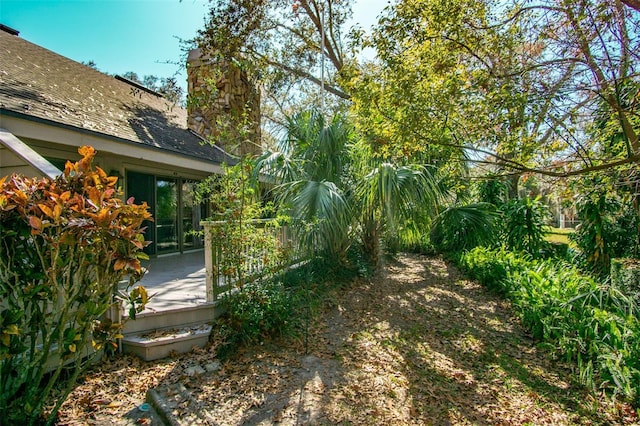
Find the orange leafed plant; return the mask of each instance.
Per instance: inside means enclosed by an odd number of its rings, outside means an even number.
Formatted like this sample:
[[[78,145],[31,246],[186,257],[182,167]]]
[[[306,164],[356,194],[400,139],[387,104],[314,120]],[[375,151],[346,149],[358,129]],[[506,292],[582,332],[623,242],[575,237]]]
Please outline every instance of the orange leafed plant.
[[[86,145],[78,150],[82,158],[76,162],[67,162],[63,174],[55,179],[14,176],[0,178],[0,412],[9,413],[9,424],[30,424],[41,422],[42,406],[54,384],[67,383],[61,397],[49,416],[49,421],[53,421],[57,409],[72,388],[78,374],[83,370],[92,351],[109,347],[120,333],[121,325],[105,322],[104,314],[123,292],[119,285],[128,278],[125,293],[143,276],[140,260],[148,258],[141,250],[148,244],[143,237],[143,222],[152,219],[146,203],[139,205],[121,200],[116,179],[92,164],[97,151]],[[139,311],[148,298],[137,297],[147,292],[137,287],[131,294],[132,309]],[[71,372],[62,376],[63,369]]]

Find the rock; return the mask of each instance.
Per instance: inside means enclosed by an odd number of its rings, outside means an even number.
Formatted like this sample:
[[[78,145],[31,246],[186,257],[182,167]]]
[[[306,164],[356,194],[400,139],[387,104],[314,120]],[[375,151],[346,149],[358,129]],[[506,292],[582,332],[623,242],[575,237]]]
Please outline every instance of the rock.
[[[205,373],[205,371],[201,366],[197,365],[196,366],[192,366],[185,369],[185,374],[190,377],[191,377]]]
[[[214,362],[210,362],[205,365],[205,370],[210,373],[213,372],[217,371],[221,369],[221,365],[219,361],[212,361]]]

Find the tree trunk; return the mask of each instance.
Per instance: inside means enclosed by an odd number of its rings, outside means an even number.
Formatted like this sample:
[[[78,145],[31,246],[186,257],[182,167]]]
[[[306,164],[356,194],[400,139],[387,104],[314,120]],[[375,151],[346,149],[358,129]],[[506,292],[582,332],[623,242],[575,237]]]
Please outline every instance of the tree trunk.
[[[519,174],[513,174],[508,177],[507,182],[507,192],[508,190],[507,196],[508,200],[517,199],[519,195],[519,182],[521,175]]]
[[[379,225],[378,221],[374,219],[373,215],[372,215],[363,221],[362,237],[363,251],[367,260],[375,269],[379,264],[380,258],[379,254],[380,250],[379,237],[380,239],[379,230]]]

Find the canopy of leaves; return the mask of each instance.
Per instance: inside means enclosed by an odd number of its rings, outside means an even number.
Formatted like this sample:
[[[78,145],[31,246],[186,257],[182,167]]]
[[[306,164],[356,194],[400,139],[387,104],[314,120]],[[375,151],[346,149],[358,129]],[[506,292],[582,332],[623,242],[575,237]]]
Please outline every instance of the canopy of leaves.
[[[354,74],[349,82],[361,128],[370,134],[376,149],[385,155],[404,156],[415,153],[425,153],[446,158],[455,158],[452,152],[472,152],[471,159],[480,164],[488,163],[508,173],[531,171],[556,176],[568,176],[639,161],[638,129],[640,122],[638,111],[640,32],[640,13],[617,2],[545,0],[534,5],[517,1],[474,1],[406,0],[387,7],[374,34],[368,43],[376,49],[380,62]]]

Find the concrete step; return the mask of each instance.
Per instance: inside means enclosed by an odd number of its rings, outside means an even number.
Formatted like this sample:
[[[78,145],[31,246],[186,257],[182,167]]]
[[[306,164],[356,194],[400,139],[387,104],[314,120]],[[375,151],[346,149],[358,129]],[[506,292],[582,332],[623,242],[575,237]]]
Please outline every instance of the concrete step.
[[[146,312],[136,315],[136,320],[126,319],[123,331],[124,336],[152,332],[156,330],[195,325],[214,321],[222,313],[221,308],[215,303],[206,303],[192,306],[154,312]]]
[[[195,347],[204,347],[207,343],[212,327],[210,323],[195,324],[195,325],[155,330],[150,332],[126,335],[122,340],[122,352],[134,354],[147,361],[159,359],[167,357],[174,353],[185,353],[190,351]]]
[[[181,383],[166,385],[161,385],[156,388],[152,388],[147,391],[146,399],[164,421],[166,425],[177,426],[206,425],[217,425],[221,422],[212,416],[204,405]]]
[[[222,308],[217,302],[198,305],[154,312],[145,312],[137,315],[135,320],[126,320],[123,332],[124,337],[121,341],[122,352],[134,354],[147,361],[167,357],[174,353],[187,353],[195,346],[204,347],[208,341],[213,321],[223,313]]]

